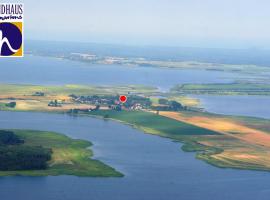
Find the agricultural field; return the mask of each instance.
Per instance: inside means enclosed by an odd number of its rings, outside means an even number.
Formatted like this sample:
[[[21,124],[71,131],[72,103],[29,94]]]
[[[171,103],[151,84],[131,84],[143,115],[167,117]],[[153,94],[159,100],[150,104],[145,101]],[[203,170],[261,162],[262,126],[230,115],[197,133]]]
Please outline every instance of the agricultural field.
[[[118,120],[134,126],[144,130],[150,131],[150,133],[155,134],[155,133],[163,136],[168,137],[175,139],[184,135],[195,135],[193,136],[202,135],[215,135],[220,133],[191,125],[184,122],[179,122],[160,115],[148,112],[140,111],[117,111],[107,110],[108,111],[101,110],[98,111],[93,111],[89,113],[92,115],[101,116],[105,118],[110,118]]]
[[[0,87],[0,110],[21,111],[36,111],[43,112],[41,111],[56,112],[65,112],[71,109],[88,109],[94,107],[88,104],[86,104],[73,102],[70,95],[86,95],[84,96],[93,95],[109,95],[124,94],[149,95],[154,95],[158,92],[156,88],[152,87],[143,86],[137,85],[135,86],[131,85],[129,86],[99,87],[83,85],[74,85],[52,86],[26,85],[22,85],[2,84]],[[61,103],[61,106],[50,107],[48,106],[49,102],[56,100]],[[4,105],[11,102],[16,102],[16,106],[13,108]]]
[[[128,92],[133,93],[140,93],[149,94],[156,93],[158,88],[138,85],[118,86],[101,86],[79,85],[71,85],[49,86],[31,85],[1,84],[0,86],[0,96],[1,98],[14,96],[14,95],[23,97],[28,96],[32,96],[37,92],[42,92],[50,96],[66,96],[72,94],[82,95],[101,94],[113,94],[122,93],[127,94]]]
[[[162,111],[158,113],[141,112],[95,111],[90,113],[89,115],[101,117],[105,119],[111,119],[123,122],[141,130],[147,133],[169,138],[184,143],[182,147],[183,151],[188,151],[197,152],[197,158],[219,167],[244,169],[263,170],[270,170],[270,131],[264,131],[252,128],[246,118],[245,124],[243,119],[235,119],[228,117],[202,113],[185,111],[181,112],[172,112]]]
[[[270,152],[270,129],[265,126],[270,120],[261,120],[254,118],[232,117],[207,113],[193,112],[182,112],[178,113],[174,112],[160,112],[160,115],[183,122],[190,123],[194,125],[215,131],[221,134],[221,136],[200,138],[197,142],[201,145],[218,149],[222,149],[222,151],[215,153],[208,158],[204,155],[197,154],[197,158],[206,159],[207,162],[214,163],[218,166],[224,167],[231,165],[231,167],[246,169],[254,169],[269,170],[270,164],[269,154]],[[253,120],[257,121],[257,127],[255,128],[253,124]]]

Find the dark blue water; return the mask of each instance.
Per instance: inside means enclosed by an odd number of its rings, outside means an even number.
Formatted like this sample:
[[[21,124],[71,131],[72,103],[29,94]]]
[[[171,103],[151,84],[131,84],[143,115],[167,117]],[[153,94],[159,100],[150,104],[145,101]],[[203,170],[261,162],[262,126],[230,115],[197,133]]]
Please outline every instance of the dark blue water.
[[[60,132],[72,137],[90,140],[95,144],[93,148],[97,159],[99,159],[121,171],[126,175],[124,178],[82,178],[71,176],[45,177],[4,177],[0,178],[0,195],[2,200],[12,200],[16,199],[31,200],[106,200],[110,199],[119,200],[176,200],[180,199],[189,200],[237,200],[241,199],[250,200],[268,200],[270,195],[270,173],[266,172],[250,171],[226,169],[221,169],[217,168],[195,159],[193,153],[185,153],[180,150],[180,144],[171,141],[167,139],[156,136],[144,134],[130,127],[116,122],[108,121],[85,117],[73,117],[66,115],[38,113],[22,113],[0,112],[0,128],[14,128],[35,129]]]
[[[270,119],[270,105],[269,107],[270,100],[270,96],[226,96],[204,95],[192,95],[192,97],[200,99],[201,107],[203,107],[206,111],[214,113],[229,115],[245,116],[249,116],[263,118]]]
[[[1,73],[0,74],[0,83],[36,84],[48,85],[79,84],[106,85],[118,85],[139,84],[159,87],[162,89],[167,90],[177,84],[186,83],[225,83],[232,82],[236,78],[242,77],[236,74],[215,71],[195,70],[184,70],[163,68],[143,67],[135,67],[116,65],[93,65],[84,63],[45,57],[31,56],[26,56],[25,58],[17,59],[1,59],[0,66]]]

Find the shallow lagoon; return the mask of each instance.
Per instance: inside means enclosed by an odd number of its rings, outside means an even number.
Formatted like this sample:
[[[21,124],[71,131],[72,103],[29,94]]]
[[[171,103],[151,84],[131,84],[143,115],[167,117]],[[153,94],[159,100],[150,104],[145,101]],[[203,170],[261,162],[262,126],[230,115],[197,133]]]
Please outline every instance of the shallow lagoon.
[[[227,96],[207,95],[193,95],[190,97],[198,98],[200,101],[200,106],[204,108],[206,111],[214,113],[229,115],[243,116],[247,116],[263,118],[270,119],[270,105],[269,107],[270,100],[270,96]]]
[[[185,153],[180,150],[180,144],[167,139],[156,136],[145,134],[126,125],[111,121],[106,121],[88,117],[74,117],[66,115],[39,113],[9,112],[0,112],[0,128],[36,129],[54,131],[67,134],[70,137],[91,140],[94,144],[93,148],[95,157],[123,172],[126,176],[123,178],[82,178],[70,176],[46,177],[4,177],[0,178],[0,189],[1,199],[9,200],[20,199],[34,200],[38,199],[43,200],[87,200],[91,199],[104,200],[110,199],[121,200],[149,199],[162,200],[173,200],[177,199],[194,200],[202,200],[200,199],[215,200],[237,200],[241,199],[250,200],[264,200],[269,199],[270,191],[270,172],[249,171],[217,168],[195,159],[193,153]]]
[[[2,59],[0,65],[0,83],[32,84],[51,85],[76,84],[110,85],[116,85],[139,84],[159,87],[162,90],[167,90],[177,84],[186,83],[225,83],[232,82],[236,78],[243,77],[238,74],[217,71],[195,70],[184,70],[164,68],[126,66],[118,65],[102,65],[90,64],[79,62],[46,57],[32,56],[25,56],[24,58],[18,59]]]

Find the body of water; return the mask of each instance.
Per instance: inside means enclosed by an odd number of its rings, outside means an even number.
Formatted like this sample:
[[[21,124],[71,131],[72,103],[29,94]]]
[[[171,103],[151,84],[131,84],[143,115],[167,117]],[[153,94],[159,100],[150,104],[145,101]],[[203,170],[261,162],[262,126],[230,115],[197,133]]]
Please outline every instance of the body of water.
[[[243,77],[238,74],[217,71],[195,70],[184,70],[164,68],[124,66],[120,65],[101,65],[91,64],[67,60],[63,60],[54,58],[34,56],[25,56],[24,58],[18,59],[5,59],[1,60],[0,69],[1,69],[0,78],[0,83],[32,84],[51,85],[76,84],[108,85],[117,85],[140,84],[159,87],[163,90],[167,90],[177,84],[188,83],[226,83],[233,82],[235,78]]]
[[[67,135],[71,137],[89,140],[94,143],[93,149],[96,158],[114,167],[125,174],[125,178],[86,178],[70,176],[26,177],[0,177],[0,189],[1,199],[8,200],[20,199],[33,200],[106,200],[110,199],[119,200],[147,200],[151,199],[160,200],[175,200],[179,199],[190,200],[200,200],[204,199],[211,200],[237,200],[241,199],[250,200],[268,200],[270,195],[270,173],[266,172],[251,171],[227,169],[222,169],[214,167],[194,158],[194,153],[185,153],[181,151],[180,144],[167,139],[156,136],[145,134],[126,125],[111,121],[107,121],[86,117],[75,117],[57,114],[12,112],[0,112],[0,128],[34,129],[59,132]]]
[[[270,100],[270,96],[234,96],[202,95],[192,95],[191,97],[199,99],[201,104],[200,106],[204,108],[206,111],[214,113],[229,115],[243,116],[247,116],[263,118],[270,119],[270,105],[269,107]]]

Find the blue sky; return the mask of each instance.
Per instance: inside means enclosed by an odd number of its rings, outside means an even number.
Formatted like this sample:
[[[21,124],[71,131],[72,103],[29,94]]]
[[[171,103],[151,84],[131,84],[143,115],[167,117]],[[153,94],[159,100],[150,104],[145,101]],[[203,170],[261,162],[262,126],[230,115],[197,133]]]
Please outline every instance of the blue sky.
[[[78,0],[74,1],[52,0],[24,0],[25,8],[25,33],[27,39],[59,40],[108,43],[150,45],[183,46],[213,47],[246,48],[270,48],[270,0],[131,0]]]

